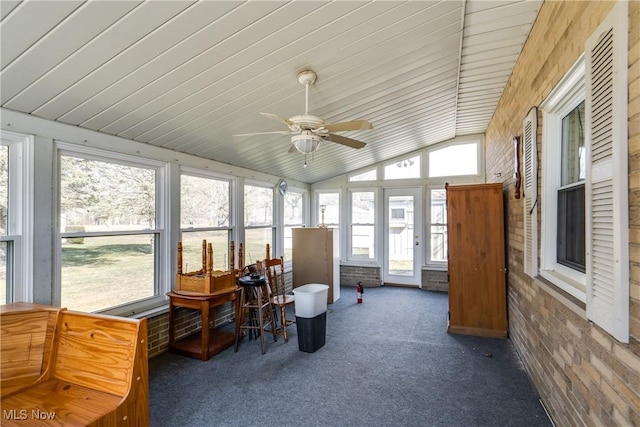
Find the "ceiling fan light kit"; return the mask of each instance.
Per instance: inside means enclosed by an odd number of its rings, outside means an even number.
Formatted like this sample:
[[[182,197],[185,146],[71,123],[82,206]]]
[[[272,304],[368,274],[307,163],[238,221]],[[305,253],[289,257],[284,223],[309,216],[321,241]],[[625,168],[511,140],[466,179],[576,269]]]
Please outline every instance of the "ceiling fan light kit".
[[[259,113],[264,116],[282,123],[288,127],[289,131],[264,132],[252,134],[243,134],[234,136],[245,136],[282,133],[291,135],[291,140],[292,147],[289,151],[297,151],[306,155],[314,153],[319,147],[321,142],[327,141],[343,145],[352,148],[363,148],[366,144],[361,141],[332,133],[332,132],[355,131],[373,129],[371,123],[366,120],[358,120],[335,123],[327,123],[321,118],[309,113],[309,87],[317,81],[317,74],[311,70],[305,70],[297,74],[297,81],[305,87],[305,113],[301,115],[296,115],[286,119],[272,113]]]
[[[303,134],[299,135],[293,135],[291,138],[291,142],[295,147],[297,151],[303,154],[310,154],[316,151],[323,140],[323,138],[313,134]]]

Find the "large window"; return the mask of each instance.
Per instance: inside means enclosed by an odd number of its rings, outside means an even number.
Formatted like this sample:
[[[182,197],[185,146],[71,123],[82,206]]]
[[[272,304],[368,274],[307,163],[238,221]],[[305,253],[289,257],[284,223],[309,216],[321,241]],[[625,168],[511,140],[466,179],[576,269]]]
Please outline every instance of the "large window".
[[[31,285],[32,281],[32,245],[31,241],[32,231],[33,191],[30,178],[33,172],[32,168],[33,138],[22,135],[2,131],[0,145],[0,305],[17,301],[30,301],[32,293]]]
[[[266,258],[266,244],[270,244],[271,252],[270,257],[274,254],[274,237],[275,233],[274,214],[274,199],[273,188],[247,184],[244,187],[244,216],[245,238],[245,264],[251,264]]]
[[[543,104],[543,162],[544,170],[542,255],[541,260],[541,275],[575,297],[584,300],[586,289],[585,265],[585,197],[586,157],[584,133],[585,116],[584,63],[582,58]]]
[[[6,145],[0,145],[0,233],[3,237],[8,235],[8,210],[9,188],[9,147]],[[9,274],[12,268],[8,272],[7,265],[12,266],[12,242],[8,240],[0,242],[0,304],[5,304],[12,301],[11,295],[13,286]]]
[[[292,257],[292,228],[301,227],[305,225],[304,216],[305,194],[302,191],[290,190],[284,194],[284,213],[283,222],[284,226],[283,230],[284,236],[284,249],[283,254],[285,261],[291,261]]]
[[[181,239],[183,247],[183,271],[196,271],[202,268],[202,244],[203,240],[213,245],[213,270],[227,271],[229,267],[229,248],[231,237],[230,180],[203,176],[199,176],[183,173],[181,177],[180,215],[181,221]]]
[[[375,259],[375,193],[372,191],[355,191],[351,193],[351,216],[350,259],[369,260]]]
[[[158,190],[161,179],[161,165],[138,162],[134,159],[114,159],[62,151],[59,164],[60,182],[59,200],[60,266],[60,305],[72,309],[93,312],[130,304],[160,296],[160,282],[162,275],[159,267],[160,259],[165,263],[160,250],[165,234],[159,226],[159,203]]]

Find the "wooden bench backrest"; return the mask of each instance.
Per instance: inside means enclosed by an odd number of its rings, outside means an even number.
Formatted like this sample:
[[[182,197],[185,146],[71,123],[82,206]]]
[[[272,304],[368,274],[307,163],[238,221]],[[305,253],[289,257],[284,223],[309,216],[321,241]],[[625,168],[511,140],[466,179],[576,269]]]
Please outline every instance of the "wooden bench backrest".
[[[56,326],[59,309],[33,304],[18,303],[12,306],[4,306],[0,319],[0,377],[3,383],[3,393],[8,390],[7,381],[12,380],[29,379],[33,380],[43,374],[48,365],[51,354],[51,349]]]
[[[63,310],[60,314],[55,356],[52,376],[57,379],[81,385],[120,396],[125,396],[130,389],[138,345],[147,345],[146,336],[138,337],[141,326],[145,319],[133,319]]]

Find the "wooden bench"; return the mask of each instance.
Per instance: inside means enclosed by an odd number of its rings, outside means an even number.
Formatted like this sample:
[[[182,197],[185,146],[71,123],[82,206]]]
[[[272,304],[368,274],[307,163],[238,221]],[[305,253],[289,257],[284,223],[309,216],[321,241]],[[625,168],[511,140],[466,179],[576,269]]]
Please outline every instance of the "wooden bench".
[[[3,426],[23,425],[126,426],[147,426],[149,422],[148,392],[147,327],[146,319],[131,319],[72,311],[33,304],[19,303],[1,307],[0,316],[2,421]]]

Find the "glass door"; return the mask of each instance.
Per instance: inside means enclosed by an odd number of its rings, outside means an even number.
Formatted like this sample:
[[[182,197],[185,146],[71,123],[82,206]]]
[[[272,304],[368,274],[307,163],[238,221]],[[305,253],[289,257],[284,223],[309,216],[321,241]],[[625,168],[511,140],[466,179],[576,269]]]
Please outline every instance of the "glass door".
[[[422,246],[420,241],[422,234],[422,208],[421,197],[422,193],[420,188],[404,188],[400,189],[384,189],[385,216],[384,221],[384,268],[383,281],[387,284],[395,284],[413,286],[421,286],[421,261]]]

